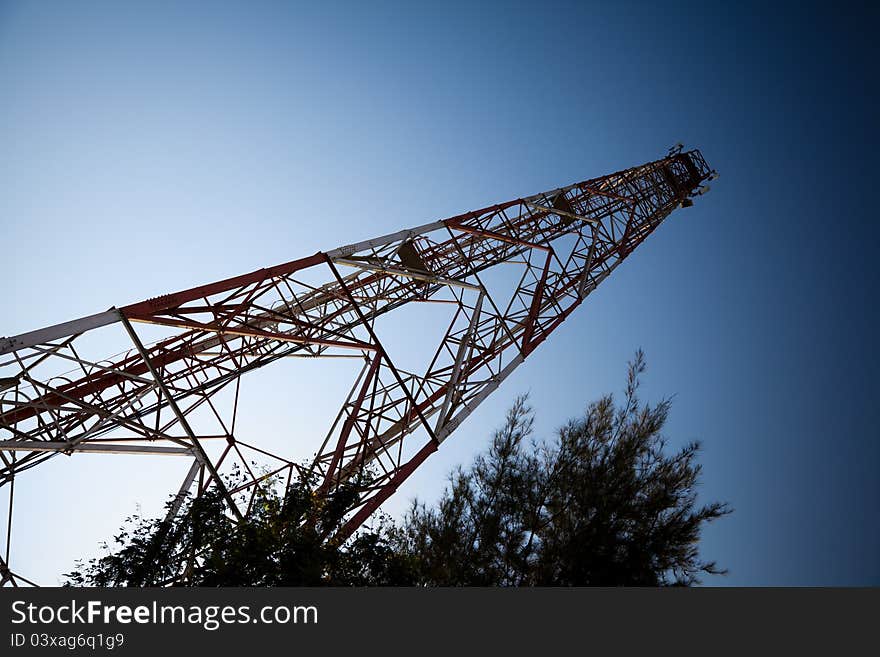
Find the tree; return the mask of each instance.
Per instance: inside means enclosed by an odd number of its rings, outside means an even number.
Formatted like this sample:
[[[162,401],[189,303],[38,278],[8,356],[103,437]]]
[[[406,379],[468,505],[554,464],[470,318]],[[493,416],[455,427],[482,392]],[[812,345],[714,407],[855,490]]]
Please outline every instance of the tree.
[[[431,585],[689,585],[698,583],[700,574],[723,574],[715,563],[700,560],[698,546],[702,525],[730,513],[728,505],[716,502],[698,507],[695,494],[701,468],[696,461],[700,444],[691,442],[674,454],[666,454],[667,443],[661,433],[671,408],[669,398],[654,405],[640,405],[637,393],[646,362],[640,350],[630,364],[625,395],[619,407],[610,394],[589,405],[583,417],[568,422],[548,444],[529,441],[534,417],[525,397],[518,398],[486,454],[479,456],[468,470],[458,469],[436,508],[415,503],[396,534],[399,552],[409,555],[417,566],[416,582]]]
[[[292,483],[282,494],[277,483],[268,478],[254,492],[246,519],[239,521],[228,515],[225,498],[216,487],[208,488],[199,498],[186,500],[182,511],[169,520],[133,516],[113,539],[115,550],[104,544],[106,555],[86,562],[79,561],[73,572],[66,574],[68,586],[161,586],[170,583],[191,586],[293,586],[406,584],[412,581],[406,559],[391,550],[385,525],[387,519],[381,517],[377,531],[364,529],[343,548],[326,540],[339,528],[356,497],[355,486],[363,482],[353,482],[331,495],[319,498],[312,493],[314,481],[304,476]],[[228,490],[235,490],[242,478],[234,473],[226,482]]]
[[[697,504],[696,490],[700,473],[697,443],[690,443],[670,455],[662,433],[671,405],[667,398],[655,405],[640,405],[637,392],[646,363],[640,350],[630,364],[624,397],[619,407],[611,394],[589,405],[583,417],[567,422],[549,442],[533,440],[533,413],[525,396],[518,398],[488,448],[467,470],[460,468],[453,473],[448,487],[435,508],[416,501],[398,526],[385,516],[340,547],[327,540],[340,526],[356,498],[356,487],[366,482],[352,481],[325,499],[312,494],[314,482],[303,476],[284,490],[267,481],[255,491],[247,519],[237,522],[225,512],[225,500],[215,488],[186,503],[183,512],[170,521],[133,518],[114,540],[116,550],[78,566],[67,578],[70,585],[127,586],[161,585],[171,581],[196,586],[396,585],[511,586],[576,585],[692,585],[704,574],[722,574],[714,562],[700,560],[698,545],[703,525],[731,512],[725,503]],[[233,475],[227,487],[235,491],[237,482]]]

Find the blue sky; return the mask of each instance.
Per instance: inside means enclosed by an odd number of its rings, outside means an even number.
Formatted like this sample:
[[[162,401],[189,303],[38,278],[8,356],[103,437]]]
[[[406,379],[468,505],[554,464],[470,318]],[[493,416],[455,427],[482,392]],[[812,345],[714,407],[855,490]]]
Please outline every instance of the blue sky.
[[[667,435],[674,446],[696,438],[703,442],[703,497],[730,501],[736,513],[706,530],[702,554],[730,569],[730,576],[706,580],[713,585],[880,584],[880,498],[876,332],[877,226],[868,208],[876,174],[873,88],[878,49],[865,28],[878,18],[876,9],[736,3],[440,3],[27,3],[0,1],[0,239],[5,279],[0,334],[11,335],[539,191],[655,159],[677,141],[699,148],[721,177],[693,208],[676,212],[405,485],[385,508],[398,514],[413,496],[436,499],[448,471],[480,451],[515,395],[529,390],[545,435],[601,394],[622,389],[627,359],[641,346],[648,356],[645,398],[676,395]],[[84,454],[77,467],[64,457],[19,478],[16,517],[22,572],[50,584],[80,556],[87,556],[137,504],[152,510],[181,478],[180,465]],[[305,380],[336,386],[333,371],[300,373],[291,367],[253,380],[250,428],[256,436],[282,425],[306,434],[321,427],[291,401],[310,394]]]

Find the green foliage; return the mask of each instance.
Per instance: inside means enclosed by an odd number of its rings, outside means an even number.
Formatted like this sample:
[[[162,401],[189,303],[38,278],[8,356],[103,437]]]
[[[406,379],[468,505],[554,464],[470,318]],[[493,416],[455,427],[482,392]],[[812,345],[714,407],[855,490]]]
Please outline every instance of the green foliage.
[[[524,396],[517,399],[487,451],[467,469],[458,468],[436,507],[415,502],[399,526],[384,516],[371,528],[363,528],[341,547],[328,540],[340,528],[364,481],[350,482],[328,497],[313,495],[314,482],[304,477],[283,490],[268,480],[255,491],[246,520],[238,521],[228,515],[224,497],[216,486],[184,504],[183,511],[169,521],[133,517],[107,548],[105,556],[81,564],[67,576],[69,586],[157,586],[173,582],[193,586],[403,585],[502,586],[586,585],[693,585],[701,575],[723,573],[714,563],[700,560],[698,545],[703,525],[731,512],[724,503],[697,504],[696,490],[700,473],[697,442],[668,455],[662,432],[671,407],[668,398],[655,405],[641,405],[636,394],[646,362],[640,350],[630,365],[624,399],[618,406],[610,394],[588,406],[584,415],[562,426],[550,442],[533,441],[533,413]],[[232,475],[226,488],[234,491],[242,478]]]
[[[68,586],[159,586],[171,583],[192,586],[296,586],[405,584],[413,578],[405,574],[406,560],[392,553],[383,529],[377,532],[364,530],[342,549],[327,540],[341,526],[347,511],[357,498],[356,482],[340,488],[335,494],[319,498],[312,493],[314,482],[304,478],[293,482],[282,495],[270,479],[256,488],[246,520],[238,521],[229,515],[225,497],[217,487],[211,487],[195,500],[187,500],[182,511],[170,521],[133,517],[114,539],[115,550],[105,544],[106,555],[78,565],[74,571],[66,575]],[[236,473],[225,482],[227,490],[235,490],[242,480]]]
[[[401,552],[417,557],[416,583],[431,585],[690,585],[698,582],[700,573],[721,574],[715,563],[699,560],[698,543],[703,524],[731,512],[725,504],[696,505],[696,488],[701,468],[696,461],[699,445],[695,442],[668,456],[661,432],[670,411],[669,399],[652,406],[639,404],[637,392],[646,361],[640,350],[630,365],[624,402],[617,407],[611,394],[589,405],[583,417],[568,422],[549,443],[539,444],[525,440],[532,434],[533,414],[524,396],[517,400],[508,414],[504,426],[495,434],[488,454],[478,457],[468,471],[458,469],[438,505],[432,509],[415,502],[397,535]]]

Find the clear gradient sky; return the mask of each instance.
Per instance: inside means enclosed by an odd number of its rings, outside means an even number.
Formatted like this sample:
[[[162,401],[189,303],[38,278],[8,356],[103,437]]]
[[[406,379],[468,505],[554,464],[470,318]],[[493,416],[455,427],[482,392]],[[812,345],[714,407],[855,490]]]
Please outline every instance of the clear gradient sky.
[[[14,2],[0,0],[0,255],[4,280],[0,335],[11,335],[349,243],[656,159],[677,141],[699,148],[721,176],[693,208],[675,212],[415,475],[384,508],[397,515],[413,496],[436,500],[448,471],[480,451],[515,395],[530,390],[540,433],[547,434],[599,395],[623,388],[626,360],[641,346],[649,359],[644,398],[676,395],[668,433],[672,447],[694,439],[703,441],[703,499],[729,501],[736,513],[706,530],[702,553],[731,572],[705,582],[714,585],[880,585],[880,446],[877,416],[877,221],[869,205],[877,180],[876,86],[878,11],[865,3],[829,3],[823,8],[772,3],[578,3]],[[19,478],[13,565],[46,585],[97,547],[137,505],[154,511],[182,477],[182,464],[128,457],[85,455],[57,458]],[[307,436],[324,429],[308,416],[331,405],[313,392],[335,387],[333,374],[308,365],[253,375],[249,429],[256,435]]]

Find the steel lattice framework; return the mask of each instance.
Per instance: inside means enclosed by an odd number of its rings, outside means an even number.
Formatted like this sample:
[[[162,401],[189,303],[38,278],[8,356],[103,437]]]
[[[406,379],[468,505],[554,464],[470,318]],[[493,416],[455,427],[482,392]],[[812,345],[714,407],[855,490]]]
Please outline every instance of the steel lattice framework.
[[[540,194],[514,200],[242,275],[0,340],[0,485],[9,491],[9,518],[0,568],[3,584],[32,583],[9,567],[15,478],[56,455],[89,452],[180,456],[192,462],[169,513],[177,513],[184,496],[220,486],[232,513],[242,518],[248,511],[248,490],[266,477],[306,471],[318,476],[317,494],[325,494],[370,466],[375,476],[360,488],[360,495],[337,539],[345,539],[490,395],[675,208],[690,205],[713,175],[699,151],[682,152],[678,146],[663,159]],[[287,357],[329,358],[351,356],[363,363],[348,396],[309,466],[267,451],[236,436],[235,421],[241,376]],[[376,330],[376,320],[410,303],[448,303],[449,325],[423,369],[408,372],[394,365]],[[83,335],[103,327],[125,332],[131,349],[106,361],[86,358]],[[490,270],[503,264],[513,265],[518,275],[507,291],[492,289]],[[249,474],[246,484],[226,491],[220,471],[235,462]],[[147,323],[161,328],[164,337],[145,344],[135,326]],[[248,461],[257,452],[273,464],[267,471],[254,472]],[[206,442],[221,440],[223,450],[205,450]],[[221,408],[217,392],[232,389]]]

